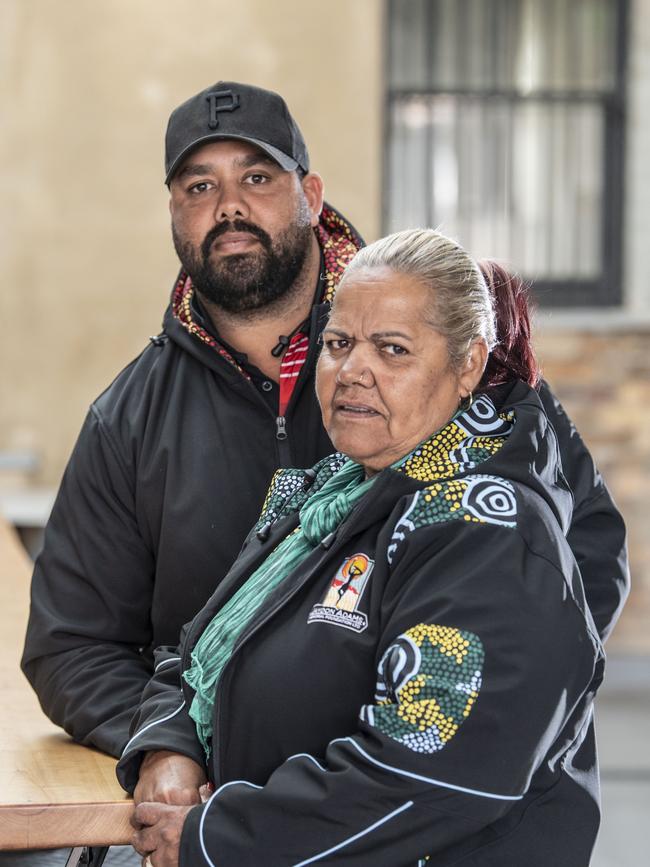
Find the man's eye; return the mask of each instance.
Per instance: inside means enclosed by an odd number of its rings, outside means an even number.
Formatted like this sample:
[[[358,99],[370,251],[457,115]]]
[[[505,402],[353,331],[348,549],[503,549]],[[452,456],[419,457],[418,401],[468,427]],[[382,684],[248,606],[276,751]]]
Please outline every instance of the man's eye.
[[[269,182],[269,177],[263,174],[256,173],[248,176],[244,181],[252,185],[260,185]]]
[[[194,184],[189,187],[188,192],[194,195],[203,193],[207,191],[212,185],[207,181],[203,181]]]

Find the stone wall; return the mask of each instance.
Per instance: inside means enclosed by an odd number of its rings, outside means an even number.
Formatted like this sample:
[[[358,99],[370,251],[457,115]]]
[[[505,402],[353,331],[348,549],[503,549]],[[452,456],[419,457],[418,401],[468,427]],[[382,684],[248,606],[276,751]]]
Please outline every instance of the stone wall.
[[[589,447],[627,523],[633,587],[629,601],[617,628],[611,637],[609,650],[650,653],[650,532],[648,519],[650,478],[650,330],[601,333],[595,332],[544,329],[537,334],[537,342],[545,376],[559,396]]]

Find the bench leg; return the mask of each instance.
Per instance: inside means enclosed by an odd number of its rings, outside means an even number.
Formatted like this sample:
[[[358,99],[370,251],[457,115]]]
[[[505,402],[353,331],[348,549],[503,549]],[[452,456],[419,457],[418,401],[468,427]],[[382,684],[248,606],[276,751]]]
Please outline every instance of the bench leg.
[[[65,867],[101,867],[108,852],[108,847],[74,847],[71,851],[67,861]]]

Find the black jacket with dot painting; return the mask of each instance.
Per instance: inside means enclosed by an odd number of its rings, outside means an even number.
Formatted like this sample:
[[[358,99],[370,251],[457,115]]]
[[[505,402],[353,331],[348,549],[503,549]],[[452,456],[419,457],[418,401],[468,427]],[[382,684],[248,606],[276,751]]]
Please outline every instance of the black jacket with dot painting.
[[[36,564],[32,585],[32,604],[22,665],[47,715],[79,741],[118,756],[128,738],[129,722],[152,670],[153,648],[177,642],[180,629],[203,605],[234,561],[245,535],[258,514],[270,478],[279,466],[308,467],[331,451],[314,394],[316,338],[342,270],[362,242],[354,230],[330,206],[325,208],[317,231],[324,263],[320,297],[312,310],[309,353],[286,413],[287,439],[279,440],[276,414],[227,350],[194,319],[185,282],[180,279],[165,317],[163,334],[123,371],[91,407],[66,470],[45,535],[45,547]],[[627,591],[624,525],[582,441],[544,384],[539,394],[559,438],[564,472],[575,495],[575,508],[568,538],[580,566],[588,600],[601,635],[606,636],[616,619]]]
[[[180,867],[204,863],[233,867],[301,867],[308,864],[408,867],[426,863],[472,867],[587,867],[599,822],[597,773],[592,724],[592,699],[602,677],[603,650],[584,598],[580,574],[565,538],[573,502],[561,473],[556,437],[535,392],[522,384],[495,388],[394,469],[384,470],[344,522],[265,599],[243,631],[218,683],[214,705],[212,750],[207,763],[188,712],[194,693],[181,677],[199,636],[217,611],[299,521],[298,508],[340,468],[343,459],[338,454],[319,462],[311,488],[300,469],[277,473],[259,519],[233,568],[185,633],[180,650],[162,648],[157,657],[157,672],[145,691],[118,773],[125,788],[132,790],[145,751],[171,749],[204,763],[217,791],[206,805],[191,809],[182,832]]]

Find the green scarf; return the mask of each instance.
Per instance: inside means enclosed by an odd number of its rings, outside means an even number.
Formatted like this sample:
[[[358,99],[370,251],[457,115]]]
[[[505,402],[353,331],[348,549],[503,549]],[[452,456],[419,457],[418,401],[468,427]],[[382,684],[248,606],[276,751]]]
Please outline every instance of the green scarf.
[[[323,486],[308,499],[299,512],[300,526],[279,544],[258,568],[217,613],[201,635],[191,655],[192,664],[182,677],[196,691],[189,712],[196,724],[198,737],[209,756],[212,734],[212,722],[217,683],[239,637],[260,609],[269,595],[317,546],[327,535],[335,530],[372,485],[374,477],[365,480],[363,467],[349,459]]]

